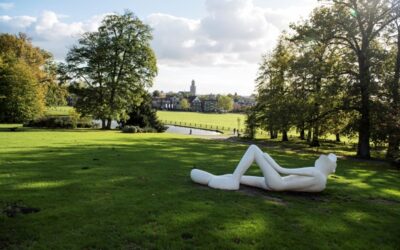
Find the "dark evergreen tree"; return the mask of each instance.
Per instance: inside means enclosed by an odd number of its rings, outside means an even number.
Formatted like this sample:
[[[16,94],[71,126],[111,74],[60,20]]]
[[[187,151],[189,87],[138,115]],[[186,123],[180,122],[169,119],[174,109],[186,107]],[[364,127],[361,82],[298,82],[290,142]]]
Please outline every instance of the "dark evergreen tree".
[[[158,132],[163,132],[165,129],[164,125],[159,121],[156,112],[156,110],[152,108],[152,102],[151,104],[152,99],[150,94],[148,93],[144,93],[142,97],[142,101],[139,105],[135,105],[131,107],[131,110],[129,114],[129,119],[123,124],[126,125],[130,125],[137,126],[143,128],[149,128],[149,127],[154,129]]]

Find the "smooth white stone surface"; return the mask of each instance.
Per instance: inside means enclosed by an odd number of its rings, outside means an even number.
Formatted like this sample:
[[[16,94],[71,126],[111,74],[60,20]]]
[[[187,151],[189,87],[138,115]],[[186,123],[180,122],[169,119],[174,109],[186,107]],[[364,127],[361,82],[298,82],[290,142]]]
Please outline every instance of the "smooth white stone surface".
[[[257,146],[251,145],[247,150],[232,174],[222,175],[218,176],[199,169],[193,169],[190,174],[192,180],[197,183],[207,185],[212,188],[227,190],[238,190],[240,185],[243,184],[273,191],[291,191],[314,192],[319,192],[325,190],[327,179],[330,174],[335,172],[337,159],[336,154],[322,155],[315,161],[314,167],[292,168],[284,168],[280,166],[266,153],[262,152]],[[262,171],[264,177],[248,176],[243,175],[255,161]]]

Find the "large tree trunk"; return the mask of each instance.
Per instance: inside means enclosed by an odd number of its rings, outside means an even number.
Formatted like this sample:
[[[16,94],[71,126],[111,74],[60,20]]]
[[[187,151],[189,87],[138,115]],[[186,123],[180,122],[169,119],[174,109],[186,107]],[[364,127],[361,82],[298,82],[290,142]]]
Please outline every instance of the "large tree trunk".
[[[319,137],[319,126],[317,125],[316,124],[313,130],[312,137],[312,139],[310,145],[312,147],[318,147],[320,146]]]
[[[361,118],[359,124],[359,135],[357,151],[357,156],[363,158],[369,159],[370,157],[370,143],[369,145],[370,137],[370,123],[369,104],[369,99],[365,93],[362,98]]]
[[[111,129],[112,119],[108,118],[107,121],[106,129],[109,130]]]
[[[340,133],[337,133],[335,134],[336,138],[336,142],[341,142],[340,135]]]
[[[106,119],[101,119],[102,126],[101,127],[102,129],[106,129]]]
[[[388,147],[386,155],[386,158],[390,160],[393,160],[399,157],[400,157],[399,149],[400,145],[400,139],[397,135],[391,134],[390,136],[389,134]]]
[[[320,113],[320,109],[319,98],[321,94],[321,84],[322,78],[319,74],[315,82],[315,96],[314,111],[314,115],[317,119]],[[313,129],[312,138],[310,145],[312,147],[318,147],[320,146],[319,137],[319,122],[320,121],[316,120],[312,123],[314,123]],[[319,64],[323,64],[323,54],[322,52],[319,58],[318,57]]]
[[[310,143],[311,141],[312,134],[312,130],[310,127],[307,132],[307,142]]]
[[[369,90],[370,84],[370,78],[369,65],[366,58],[365,52],[360,52],[358,56],[359,64],[360,81],[361,99],[361,109],[360,107],[361,118],[359,122],[359,134],[357,150],[357,156],[361,158],[370,159],[370,94]],[[366,52],[366,49],[362,50]]]
[[[366,100],[363,100],[363,106],[361,110],[361,118],[359,124],[359,137],[357,151],[357,156],[363,158],[369,159],[370,157],[370,143],[369,145],[370,137],[370,124],[369,107],[366,103],[365,105]]]
[[[392,98],[393,114],[391,117],[393,119],[390,125],[389,133],[388,146],[386,158],[390,160],[394,160],[400,156],[399,148],[400,144],[400,129],[397,125],[396,119],[400,116],[400,99],[399,95],[400,83],[400,25],[396,22],[397,28],[397,49],[395,67],[394,72],[394,76],[390,86],[389,92],[390,92]]]
[[[277,137],[277,132],[273,130],[270,130],[270,138],[272,139],[276,139]]]
[[[288,137],[287,132],[288,131],[284,130],[282,132],[282,141],[289,141]]]
[[[300,138],[301,140],[305,140],[305,131],[303,127],[300,131]]]

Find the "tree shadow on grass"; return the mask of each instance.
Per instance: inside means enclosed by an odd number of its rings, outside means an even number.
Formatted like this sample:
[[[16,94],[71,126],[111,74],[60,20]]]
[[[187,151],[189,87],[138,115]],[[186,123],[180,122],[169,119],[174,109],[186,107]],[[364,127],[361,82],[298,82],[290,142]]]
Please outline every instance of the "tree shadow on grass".
[[[245,247],[250,248],[319,248],[321,240],[326,243],[322,248],[349,247],[381,246],[379,238],[383,238],[389,248],[398,244],[400,239],[393,233],[399,229],[393,218],[399,215],[399,208],[382,204],[374,204],[362,199],[367,196],[388,197],[380,191],[372,191],[380,188],[395,189],[399,187],[399,182],[392,182],[397,173],[386,173],[375,167],[365,170],[376,173],[364,176],[356,172],[363,167],[344,161],[343,167],[338,168],[339,179],[330,179],[327,190],[319,194],[273,193],[258,190],[254,196],[243,192],[228,192],[201,187],[191,182],[189,175],[191,168],[196,167],[218,174],[232,172],[247,146],[192,138],[164,138],[149,134],[150,138],[130,136],[116,139],[92,139],[78,145],[55,143],[30,149],[14,150],[2,156],[0,174],[0,203],[19,200],[31,206],[41,208],[39,214],[20,215],[15,218],[0,217],[0,240],[6,248],[113,248],[153,249],[168,248],[178,249],[194,247],[232,249]],[[300,157],[280,150],[274,150],[270,153],[281,164],[288,167],[313,165],[314,157],[305,154]],[[360,240],[353,243],[347,242],[355,235],[361,235]],[[370,182],[367,187],[357,185],[361,180]],[[263,192],[276,199],[261,199]],[[250,174],[260,174],[259,170],[253,166]],[[380,177],[383,186],[371,180]],[[391,230],[392,235],[381,229]]]

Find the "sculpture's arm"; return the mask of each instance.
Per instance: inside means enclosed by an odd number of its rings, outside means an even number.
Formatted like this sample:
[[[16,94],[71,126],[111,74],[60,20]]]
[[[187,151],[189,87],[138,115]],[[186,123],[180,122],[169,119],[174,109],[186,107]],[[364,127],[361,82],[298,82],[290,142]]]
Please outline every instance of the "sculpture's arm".
[[[313,176],[315,176],[315,169],[311,167],[299,168],[292,169],[288,168],[284,168],[275,162],[275,160],[266,153],[263,153],[264,157],[276,171],[282,174],[291,175]]]

